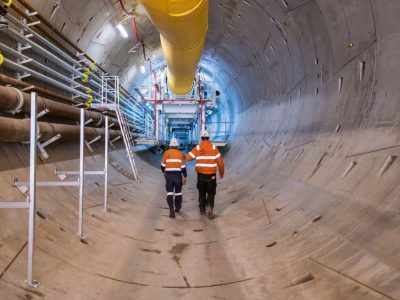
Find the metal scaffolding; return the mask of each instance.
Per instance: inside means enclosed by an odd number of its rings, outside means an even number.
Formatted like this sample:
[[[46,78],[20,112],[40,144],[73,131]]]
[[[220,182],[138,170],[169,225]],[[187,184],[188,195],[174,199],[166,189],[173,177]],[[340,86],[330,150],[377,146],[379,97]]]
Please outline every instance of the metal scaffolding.
[[[62,171],[56,170],[54,174],[58,175],[61,181],[36,181],[37,157],[37,143],[39,137],[37,123],[38,114],[37,109],[37,95],[34,91],[31,95],[30,134],[30,171],[29,182],[22,182],[15,179],[13,186],[17,188],[23,193],[30,191],[25,201],[4,201],[0,202],[0,209],[29,209],[28,234],[28,249],[27,278],[26,283],[32,287],[39,287],[39,282],[33,279],[34,271],[35,241],[35,233],[36,199],[36,193],[37,187],[79,187],[78,226],[78,235],[80,239],[86,239],[87,237],[84,233],[84,221],[83,217],[84,199],[84,188],[85,176],[92,175],[104,175],[104,212],[108,212],[108,167],[109,135],[108,131],[109,125],[108,117],[106,117],[105,124],[105,155],[104,170],[100,171],[85,171],[84,158],[84,148],[87,141],[85,141],[85,111],[81,108],[80,122],[79,171]],[[67,175],[78,175],[77,181],[63,181]]]

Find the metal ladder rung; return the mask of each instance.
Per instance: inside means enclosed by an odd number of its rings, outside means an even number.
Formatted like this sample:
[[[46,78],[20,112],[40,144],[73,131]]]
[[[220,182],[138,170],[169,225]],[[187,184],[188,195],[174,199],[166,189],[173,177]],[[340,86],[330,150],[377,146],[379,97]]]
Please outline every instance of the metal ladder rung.
[[[127,123],[127,120],[121,111],[119,107],[118,107],[116,113],[117,111],[117,117],[120,124],[120,126],[124,142],[126,148],[127,154],[133,173],[135,180],[138,180],[138,172],[135,161],[133,157],[132,146],[133,148],[133,140],[130,132],[130,128]]]

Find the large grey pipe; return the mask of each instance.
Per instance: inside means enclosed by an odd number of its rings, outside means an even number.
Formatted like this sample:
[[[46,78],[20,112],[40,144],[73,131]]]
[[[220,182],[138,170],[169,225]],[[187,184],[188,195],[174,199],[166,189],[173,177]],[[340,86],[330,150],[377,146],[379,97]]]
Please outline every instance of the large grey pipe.
[[[22,92],[17,89],[13,88],[0,86],[0,111],[9,112],[13,112],[19,109],[22,113],[30,113],[30,95]],[[74,120],[78,121],[80,117],[80,109],[74,106],[64,104],[51,100],[42,97],[38,97],[38,110],[39,112],[45,109],[49,110],[49,115],[69,120]],[[85,119],[88,120],[92,119],[93,120],[92,124],[98,126],[104,125],[104,118],[102,114],[97,112],[85,110]],[[111,118],[110,123],[118,124],[118,120],[115,118]],[[130,129],[134,130],[135,129],[132,125]]]
[[[0,117],[0,142],[24,142],[29,141],[30,133],[30,119],[22,119],[24,120],[10,118]],[[53,137],[58,134],[61,134],[63,140],[78,140],[80,132],[80,126],[58,124],[43,122],[38,122],[40,137],[40,141],[45,141]],[[85,138],[89,140],[99,136],[104,137],[105,130],[91,127],[85,127]],[[121,132],[116,130],[110,130],[109,135],[111,140],[121,135]],[[133,135],[133,138],[137,138],[137,135]]]

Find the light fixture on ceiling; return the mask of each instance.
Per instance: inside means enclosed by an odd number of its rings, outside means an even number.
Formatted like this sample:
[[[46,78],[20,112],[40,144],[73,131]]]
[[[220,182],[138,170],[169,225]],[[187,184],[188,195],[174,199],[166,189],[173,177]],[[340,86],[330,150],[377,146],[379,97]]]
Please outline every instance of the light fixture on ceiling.
[[[124,27],[123,28],[122,24],[118,24],[116,28],[117,28],[121,36],[121,37],[126,38],[128,38],[128,34]]]
[[[144,64],[143,66],[142,64],[141,69],[142,74],[144,74],[146,71]]]
[[[139,46],[140,48],[141,44],[142,43],[138,43],[127,52],[129,53],[135,53]]]

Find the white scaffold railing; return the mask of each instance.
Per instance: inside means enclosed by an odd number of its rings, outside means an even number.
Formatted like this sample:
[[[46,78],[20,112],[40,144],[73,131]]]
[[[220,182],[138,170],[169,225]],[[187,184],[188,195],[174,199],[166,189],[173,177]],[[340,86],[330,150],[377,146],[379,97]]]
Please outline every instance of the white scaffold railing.
[[[119,92],[120,88],[119,78],[118,76],[114,76],[102,75],[102,81],[101,104],[104,107],[110,107],[111,110],[115,110],[120,126],[122,136],[127,153],[127,156],[131,166],[134,179],[137,180],[139,179],[139,175],[134,158],[133,153],[134,142],[128,121],[126,117],[122,111],[120,105],[120,96]],[[109,98],[110,93],[113,97]]]
[[[36,191],[38,187],[50,188],[57,187],[74,187],[79,188],[78,228],[78,235],[81,241],[85,241],[87,237],[83,232],[84,210],[84,188],[85,176],[92,175],[104,175],[105,179],[104,196],[104,211],[108,213],[108,151],[109,135],[108,126],[109,120],[106,116],[105,123],[105,157],[104,170],[98,171],[86,171],[84,167],[85,127],[85,113],[84,109],[80,109],[80,131],[79,158],[80,162],[78,171],[56,171],[56,175],[79,175],[76,181],[37,181],[37,148],[40,148],[37,143],[39,138],[37,120],[39,116],[37,112],[37,92],[32,92],[31,97],[30,137],[30,171],[29,182],[22,182],[15,178],[13,186],[17,188],[24,194],[28,191],[30,192],[25,201],[0,201],[0,209],[29,209],[28,234],[27,249],[28,247],[27,278],[26,283],[31,287],[38,288],[39,282],[33,279],[34,271],[35,243],[35,232],[36,226],[35,222],[36,210]]]
[[[30,142],[30,179],[28,184],[29,186],[29,195],[26,201],[6,202],[0,202],[0,209],[18,209],[25,208],[29,210],[28,233],[28,240],[27,244],[28,248],[28,259],[27,278],[26,283],[31,287],[37,288],[39,286],[39,282],[33,279],[34,269],[34,260],[35,226],[36,204],[36,185],[37,187],[36,178],[36,144],[38,132],[37,127],[37,94],[32,92],[31,97]]]

